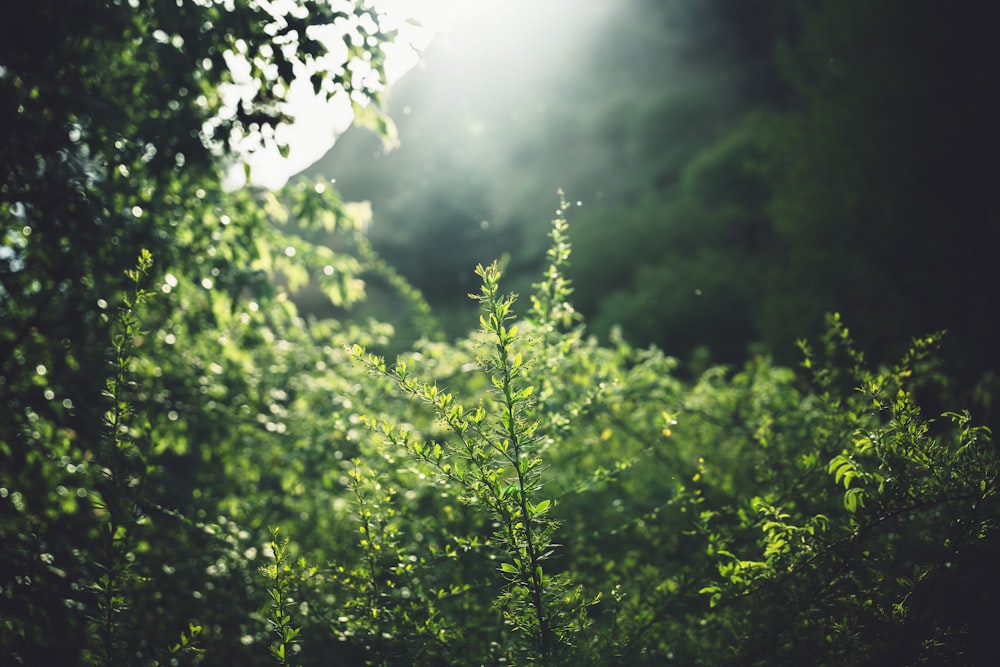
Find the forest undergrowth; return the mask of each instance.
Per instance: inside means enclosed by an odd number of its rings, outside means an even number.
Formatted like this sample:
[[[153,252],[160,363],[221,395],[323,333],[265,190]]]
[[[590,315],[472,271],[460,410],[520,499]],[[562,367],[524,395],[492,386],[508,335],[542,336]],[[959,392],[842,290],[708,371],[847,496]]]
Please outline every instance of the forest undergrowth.
[[[712,367],[693,381],[677,379],[677,361],[654,348],[635,349],[619,338],[606,345],[589,336],[570,302],[568,231],[563,201],[552,227],[549,263],[522,316],[517,295],[504,293],[499,265],[478,266],[480,327],[454,343],[424,339],[390,363],[375,351],[391,339],[333,323],[300,320],[289,307],[252,326],[235,301],[222,331],[261,338],[256,347],[228,346],[201,361],[192,350],[180,357],[224,378],[244,368],[243,402],[262,395],[267,408],[228,413],[225,397],[234,387],[195,385],[237,432],[217,445],[196,439],[197,414],[162,413],[164,362],[147,356],[156,303],[173,297],[148,285],[154,258],[145,252],[130,272],[114,316],[103,440],[96,451],[76,449],[65,425],[36,418],[36,428],[65,443],[35,459],[36,473],[57,501],[45,509],[5,476],[2,501],[8,563],[22,572],[4,582],[4,652],[16,662],[36,665],[55,627],[70,641],[63,655],[85,664],[303,664],[443,665],[494,664],[984,664],[989,654],[988,605],[995,588],[997,461],[990,433],[961,410],[926,417],[918,399],[935,392],[937,334],[916,339],[900,361],[874,368],[856,348],[845,325],[832,314],[823,340],[802,345],[802,369],[782,368],[759,356],[740,368]]]

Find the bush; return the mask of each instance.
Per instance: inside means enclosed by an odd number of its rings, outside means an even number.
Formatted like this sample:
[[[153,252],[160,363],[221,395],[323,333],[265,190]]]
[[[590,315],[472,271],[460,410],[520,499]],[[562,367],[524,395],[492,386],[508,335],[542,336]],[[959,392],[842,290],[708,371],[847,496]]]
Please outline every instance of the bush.
[[[963,411],[925,417],[919,397],[934,394],[936,336],[917,339],[899,364],[869,366],[838,317],[831,317],[818,353],[803,343],[804,374],[756,357],[740,368],[711,367],[694,380],[679,380],[676,360],[614,337],[606,346],[591,338],[571,306],[564,204],[553,226],[549,265],[520,318],[515,295],[504,295],[498,265],[480,266],[480,328],[452,344],[424,339],[389,364],[377,351],[391,348],[391,327],[300,319],[289,300],[249,294],[207,295],[176,280],[149,286],[147,255],[131,273],[114,329],[104,439],[98,451],[79,446],[55,414],[27,419],[34,431],[4,433],[5,443],[32,440],[37,449],[5,447],[4,457],[33,453],[3,473],[0,526],[5,544],[2,598],[3,652],[26,665],[57,656],[61,664],[311,664],[438,665],[491,664],[988,664],[990,603],[998,588],[995,574],[998,460],[988,432]],[[157,301],[178,299],[179,310],[159,311]]]

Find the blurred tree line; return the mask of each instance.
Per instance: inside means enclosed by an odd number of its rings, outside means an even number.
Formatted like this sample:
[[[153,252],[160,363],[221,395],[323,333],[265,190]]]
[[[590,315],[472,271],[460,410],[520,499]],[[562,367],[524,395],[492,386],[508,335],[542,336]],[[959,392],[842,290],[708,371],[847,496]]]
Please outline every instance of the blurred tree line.
[[[998,283],[997,209],[990,191],[996,172],[998,96],[992,91],[990,27],[999,13],[994,3],[880,2],[818,0],[671,2],[632,0],[611,7],[556,3],[563,20],[549,23],[546,11],[523,17],[523,40],[513,49],[511,37],[430,49],[424,69],[413,72],[394,89],[389,105],[402,137],[402,148],[386,154],[374,140],[350,130],[310,173],[335,177],[345,196],[374,202],[374,246],[438,307],[452,308],[466,290],[469,263],[512,252],[509,274],[518,288],[542,260],[544,220],[556,187],[583,204],[573,217],[575,302],[602,336],[618,325],[631,342],[656,344],[684,359],[739,362],[753,346],[788,362],[796,339],[820,332],[823,312],[838,311],[855,326],[861,347],[877,356],[897,352],[914,336],[945,328],[947,369],[988,403],[1000,360],[987,320]]]

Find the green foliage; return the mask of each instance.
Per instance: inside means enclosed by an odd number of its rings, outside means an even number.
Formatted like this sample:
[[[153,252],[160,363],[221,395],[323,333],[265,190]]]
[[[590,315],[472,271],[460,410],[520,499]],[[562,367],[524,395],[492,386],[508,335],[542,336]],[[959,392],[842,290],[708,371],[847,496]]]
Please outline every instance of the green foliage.
[[[433,383],[414,379],[402,359],[388,370],[382,357],[366,355],[362,347],[355,347],[353,355],[374,372],[393,380],[405,395],[427,402],[451,433],[443,442],[427,441],[392,422],[368,424],[386,438],[388,444],[409,454],[413,459],[430,467],[446,486],[454,487],[461,500],[486,512],[495,529],[486,546],[495,549],[504,586],[495,603],[503,615],[504,623],[518,636],[524,636],[525,660],[547,664],[566,658],[566,651],[581,628],[574,626],[577,615],[568,603],[580,603],[563,579],[547,573],[542,565],[556,553],[551,539],[559,524],[548,515],[554,501],[541,495],[543,463],[541,451],[553,442],[540,431],[542,422],[536,415],[532,396],[536,386],[525,383],[528,362],[518,348],[518,326],[512,323],[514,295],[501,296],[499,289],[500,271],[496,263],[475,269],[483,284],[479,295],[482,344],[488,351],[477,360],[489,382],[492,401],[466,406]],[[533,301],[544,322],[551,324],[562,320],[567,286],[559,270],[569,252],[564,236],[565,222],[560,218],[554,228],[553,264]],[[517,652],[516,642],[504,642],[506,651]],[[368,534],[368,525],[362,524],[363,533]]]
[[[269,591],[272,601],[268,622],[271,626],[275,639],[269,647],[271,654],[279,665],[293,665],[292,655],[298,643],[297,638],[302,629],[293,624],[290,608],[294,601],[292,597],[293,570],[288,561],[288,539],[278,540],[278,529],[275,529],[269,547],[274,559],[274,563],[260,567],[261,573],[272,582]],[[299,567],[304,570],[304,562]]]
[[[143,305],[144,334],[133,309],[146,297],[147,259],[130,275],[114,349],[107,445],[94,456],[96,519],[91,543],[98,556],[90,657],[100,664],[121,664],[125,645],[192,659],[315,664],[336,654],[343,664],[464,664],[507,660],[522,664],[659,664],[668,659],[694,664],[870,664],[903,654],[909,663],[986,655],[985,607],[998,582],[987,565],[995,553],[996,490],[1000,468],[988,431],[962,412],[924,418],[916,398],[935,383],[934,336],[918,340],[898,365],[871,370],[839,319],[832,317],[819,354],[803,345],[812,386],[762,357],[735,371],[713,367],[691,382],[675,377],[676,361],[617,339],[608,347],[587,336],[569,303],[567,226],[561,214],[553,224],[550,266],[537,286],[527,318],[513,319],[514,295],[502,295],[498,265],[480,266],[480,331],[452,344],[424,340],[390,366],[350,338],[378,348],[385,340],[330,321],[303,322],[288,301],[204,300],[198,286],[178,280]],[[175,298],[192,314],[164,329],[156,305]],[[21,633],[22,648],[35,630],[30,616],[6,626]],[[173,629],[160,633],[130,621],[139,612]],[[169,334],[189,340],[177,365]],[[220,408],[226,395],[248,408],[231,415]],[[414,410],[393,393],[416,400],[429,410]],[[167,592],[175,587],[200,593],[192,599]],[[294,542],[266,527],[278,523]],[[195,314],[213,313],[211,328]]]
[[[0,156],[8,174],[0,188],[0,436],[2,643],[0,650],[11,661],[32,664],[116,663],[173,659],[201,660],[191,649],[194,636],[215,662],[240,664],[251,645],[218,651],[222,637],[256,637],[245,610],[258,608],[257,589],[249,584],[267,517],[250,512],[249,528],[232,510],[267,469],[286,427],[273,413],[295,397],[287,391],[289,360],[317,368],[322,352],[299,359],[287,337],[306,337],[279,280],[301,285],[303,274],[341,306],[355,302],[363,291],[359,258],[308,243],[304,233],[280,228],[293,211],[306,229],[336,222],[348,237],[356,231],[354,211],[318,185],[290,186],[282,196],[222,189],[218,173],[248,149],[273,142],[293,73],[303,66],[326,96],[351,95],[379,107],[384,33],[376,13],[363,5],[302,2],[276,8],[251,3],[37,2],[0,28],[0,97],[4,122]],[[341,61],[316,39],[315,26],[330,24],[355,48]],[[249,65],[248,85],[233,103],[229,62],[243,58]],[[137,292],[129,271],[144,248],[157,258]],[[259,458],[237,456],[261,433],[271,433],[271,445],[255,450]],[[147,289],[159,295],[142,306],[143,333],[131,312]],[[366,326],[365,340],[378,341],[385,329]],[[360,64],[364,60],[371,75],[346,75]],[[115,347],[112,366],[105,361],[109,342]]]
[[[969,413],[946,404],[937,334],[916,339],[895,365],[871,365],[839,318],[832,315],[814,350],[803,343],[804,374],[757,356],[730,367],[681,363],[656,348],[636,347],[613,329],[597,339],[570,303],[568,205],[560,200],[547,262],[520,318],[498,263],[479,265],[479,329],[450,343],[438,335],[425,299],[372,249],[365,206],[346,203],[323,182],[300,181],[277,193],[223,191],[214,175],[213,148],[198,136],[219,106],[223,70],[203,65],[243,40],[256,63],[261,95],[241,112],[269,111],[290,55],[265,43],[275,37],[260,6],[153,3],[141,9],[71,3],[63,14],[44,1],[31,10],[56,50],[31,61],[0,39],[0,89],[14,100],[16,133],[0,145],[12,175],[1,187],[0,347],[0,653],[13,664],[589,665],[732,664],[991,664],[992,612],[998,590],[997,488],[1000,468],[991,432]],[[672,235],[679,256],[697,248],[696,222],[724,245],[753,227],[763,196],[757,119],[718,135],[708,131],[662,168],[677,177],[675,213],[688,212],[692,223]],[[219,125],[253,135],[253,122],[236,112]],[[387,303],[407,303],[406,315],[390,325],[372,317],[392,310]],[[624,266],[612,237],[601,245],[608,265]],[[137,85],[135,109],[107,103]],[[145,60],[133,56],[147,33],[156,44]],[[654,238],[639,215],[627,226]],[[80,22],[89,9],[108,21]],[[623,305],[645,313],[644,298]]]
[[[93,463],[97,473],[90,503],[99,517],[97,553],[97,577],[92,587],[97,604],[88,629],[92,645],[86,660],[96,665],[117,665],[126,661],[127,643],[121,638],[125,612],[129,609],[132,595],[138,582],[129,562],[134,559],[135,529],[143,517],[138,501],[144,476],[144,456],[134,443],[133,402],[128,393],[129,369],[135,339],[143,335],[136,310],[153,293],[141,287],[141,282],[152,267],[152,258],[148,250],[142,250],[135,268],[126,272],[131,285],[123,295],[117,315],[117,331],[113,332],[111,364],[112,372],[106,381],[105,397],[111,405],[105,414],[105,435]]]
[[[995,527],[998,463],[988,429],[971,425],[969,414],[945,413],[943,424],[923,416],[914,398],[937,338],[918,339],[900,363],[886,369],[868,370],[838,317],[830,320],[825,354],[853,360],[854,364],[834,367],[817,362],[807,350],[807,365],[813,368],[822,420],[811,429],[822,457],[804,456],[789,473],[816,476],[818,462],[826,461],[827,481],[800,488],[793,496],[773,486],[741,503],[738,525],[713,516],[705,526],[709,549],[718,562],[719,580],[701,590],[717,609],[717,632],[735,639],[725,660],[738,664],[809,661],[813,664],[881,664],[889,660],[910,664],[984,659],[982,639],[970,631],[969,620],[952,617],[957,599],[977,607],[983,598],[971,594],[954,570],[978,561],[978,556],[968,557],[984,547]],[[996,581],[990,573],[978,572],[982,585]],[[840,385],[843,379],[857,388],[846,394]]]

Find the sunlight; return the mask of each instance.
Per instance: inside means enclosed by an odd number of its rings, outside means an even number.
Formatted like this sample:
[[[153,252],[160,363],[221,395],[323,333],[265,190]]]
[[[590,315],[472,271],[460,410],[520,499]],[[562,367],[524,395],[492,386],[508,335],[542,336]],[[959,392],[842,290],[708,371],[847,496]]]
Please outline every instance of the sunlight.
[[[374,0],[375,6],[384,13],[387,29],[398,31],[396,41],[385,46],[387,79],[391,85],[420,62],[421,54],[435,39],[446,45],[462,42],[476,44],[480,53],[485,49],[509,65],[531,50],[507,48],[506,40],[516,33],[530,33],[537,39],[547,28],[531,17],[538,14],[540,8],[524,0]],[[283,158],[275,149],[259,151],[245,160],[251,167],[251,184],[273,189],[281,187],[290,177],[311,165],[328,152],[339,135],[350,127],[353,117],[350,101],[341,95],[328,100],[315,95],[309,82],[302,80],[293,83],[289,91],[289,99],[295,123],[278,128],[276,139],[289,145],[289,155]],[[244,169],[238,164],[226,177],[227,187],[236,188],[245,184]],[[478,60],[463,65],[482,68],[484,63]],[[503,69],[493,63],[494,74]]]
[[[289,145],[289,155],[283,158],[275,149],[259,151],[246,159],[251,167],[251,184],[274,189],[280,187],[292,176],[322,157],[332,146],[338,136],[350,126],[353,118],[350,101],[341,94],[328,101],[314,94],[311,84],[306,79],[294,82],[289,91],[289,99],[295,123],[278,128],[276,139]],[[386,76],[391,85],[419,62],[420,54],[437,35],[445,35],[474,26],[490,25],[488,19],[498,11],[500,4],[497,0],[375,0],[375,6],[384,13],[387,28],[398,32],[396,42],[386,45]],[[241,187],[245,181],[242,166],[236,166],[226,177],[228,187]]]

